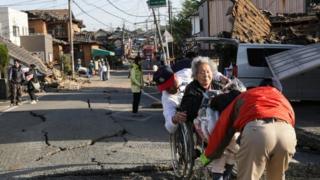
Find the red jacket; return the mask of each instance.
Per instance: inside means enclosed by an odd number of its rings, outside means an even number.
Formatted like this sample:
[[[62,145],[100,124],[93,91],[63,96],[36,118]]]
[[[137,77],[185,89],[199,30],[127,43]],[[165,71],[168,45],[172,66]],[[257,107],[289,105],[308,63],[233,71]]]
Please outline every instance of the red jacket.
[[[235,132],[241,132],[247,123],[256,119],[275,118],[283,120],[294,126],[295,122],[295,117],[293,109],[287,99],[283,96],[281,92],[274,88],[268,86],[264,86],[251,89],[241,94],[228,105],[226,109],[222,112],[218,121],[209,138],[208,146],[205,150],[205,156],[211,159],[215,159],[220,157],[223,152],[225,148],[230,142]]]

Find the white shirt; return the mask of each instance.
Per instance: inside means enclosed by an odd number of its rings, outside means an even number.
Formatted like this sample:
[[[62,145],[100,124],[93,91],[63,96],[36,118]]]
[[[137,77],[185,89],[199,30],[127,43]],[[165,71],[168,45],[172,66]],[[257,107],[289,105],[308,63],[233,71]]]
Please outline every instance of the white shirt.
[[[163,113],[165,120],[165,127],[169,133],[174,133],[177,128],[177,124],[172,123],[172,119],[176,112],[176,108],[180,105],[186,86],[193,80],[192,76],[192,72],[190,68],[185,68],[175,73],[177,80],[178,78],[178,83],[179,89],[177,93],[175,94],[170,94],[166,91],[164,91],[163,90],[161,99],[163,107]],[[223,75],[219,72],[218,72],[214,74],[213,80],[218,81],[220,81],[220,77]]]
[[[172,119],[176,112],[176,108],[179,106],[182,99],[185,88],[193,79],[192,78],[192,72],[190,68],[185,68],[175,73],[175,75],[178,81],[179,91],[175,94],[170,94],[166,91],[164,91],[163,90],[161,99],[162,99],[163,110],[163,114],[165,119],[165,126],[168,132],[170,133],[174,133],[177,127],[177,125],[172,122]]]
[[[107,66],[106,65],[102,65],[102,72],[107,72]]]

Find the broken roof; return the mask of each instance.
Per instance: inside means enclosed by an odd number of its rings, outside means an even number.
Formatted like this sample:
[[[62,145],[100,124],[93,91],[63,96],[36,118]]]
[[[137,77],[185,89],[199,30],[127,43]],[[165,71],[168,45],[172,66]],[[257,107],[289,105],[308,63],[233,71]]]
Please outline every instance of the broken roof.
[[[278,41],[282,43],[301,44],[305,44],[316,43],[320,42],[320,16],[315,14],[292,14],[288,15],[284,15],[271,17],[270,18],[272,25],[271,33],[268,41]]]
[[[232,32],[232,38],[237,39],[241,42],[264,42],[267,36],[268,36],[270,32],[271,24],[269,20],[251,1],[252,0],[235,0],[233,8],[232,14],[234,18],[234,22]]]
[[[47,10],[28,10],[24,12],[28,13],[28,18],[32,20],[33,19],[41,19],[47,22],[54,21],[67,21],[69,18],[69,13],[68,9],[51,9]],[[72,13],[72,17],[73,21],[82,27],[85,27],[82,20],[77,20]]]
[[[33,64],[35,64],[38,69],[41,73],[47,74],[48,69],[47,68],[45,64],[43,63],[41,59],[37,57],[32,55],[31,52],[28,51],[18,46],[6,39],[0,36],[0,43],[2,43],[6,45],[8,49],[9,56],[16,59],[20,61],[24,64],[28,65]]]

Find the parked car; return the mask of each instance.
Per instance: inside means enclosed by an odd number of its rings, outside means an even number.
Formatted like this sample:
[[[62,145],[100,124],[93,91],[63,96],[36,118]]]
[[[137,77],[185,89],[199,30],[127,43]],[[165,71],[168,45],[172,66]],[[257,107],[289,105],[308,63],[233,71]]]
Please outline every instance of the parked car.
[[[244,43],[240,43],[236,40],[212,37],[199,37],[192,40],[203,45],[199,47],[206,47],[204,44],[230,44],[236,46],[236,54],[234,62],[233,73],[244,83],[247,88],[257,87],[261,81],[266,78],[275,78],[279,79],[282,85],[285,96],[291,100],[320,100],[320,84],[314,82],[320,82],[320,62],[318,56],[320,56],[320,49],[314,48],[312,52],[304,51],[298,50],[307,47],[301,45],[279,44],[264,44]],[[268,61],[269,57],[274,59],[278,59],[282,65],[282,71],[295,71],[284,78],[274,73],[276,66],[270,66]],[[315,66],[306,68],[302,65],[304,62],[297,63],[298,59],[292,60],[296,55],[301,59],[306,59],[311,64]],[[283,59],[288,56],[290,58]],[[230,67],[222,67],[226,69]],[[295,69],[291,68],[293,67],[298,67]],[[291,53],[285,53],[287,52],[293,52]],[[221,61],[225,61],[223,58]]]

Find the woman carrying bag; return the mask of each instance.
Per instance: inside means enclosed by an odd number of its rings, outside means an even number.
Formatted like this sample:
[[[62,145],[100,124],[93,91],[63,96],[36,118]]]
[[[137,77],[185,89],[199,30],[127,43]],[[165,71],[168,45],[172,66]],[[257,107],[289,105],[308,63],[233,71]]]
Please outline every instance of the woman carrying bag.
[[[27,86],[27,90],[31,100],[30,104],[36,104],[38,100],[37,95],[36,97],[35,92],[40,90],[40,84],[37,75],[36,71],[36,67],[33,63],[32,65],[31,63],[29,71],[27,74],[26,78],[28,82]]]
[[[132,108],[132,112],[134,116],[137,115],[138,111],[139,103],[140,103],[141,91],[143,88],[144,83],[143,78],[143,74],[141,69],[141,65],[139,63],[141,59],[142,58],[138,55],[135,59],[130,72],[131,85],[131,89],[133,94],[133,101]]]

